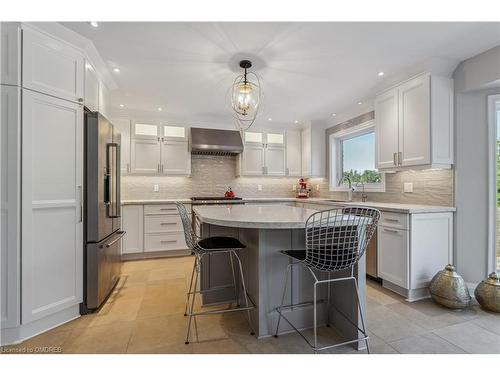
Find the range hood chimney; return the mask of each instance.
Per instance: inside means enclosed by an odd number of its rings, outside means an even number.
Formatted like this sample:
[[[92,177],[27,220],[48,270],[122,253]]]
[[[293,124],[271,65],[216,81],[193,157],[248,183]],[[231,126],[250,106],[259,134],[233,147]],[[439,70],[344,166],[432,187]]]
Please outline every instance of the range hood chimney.
[[[198,154],[223,155],[234,155],[243,152],[243,145],[240,133],[238,131],[214,129],[194,128],[190,128],[190,134],[191,154]]]

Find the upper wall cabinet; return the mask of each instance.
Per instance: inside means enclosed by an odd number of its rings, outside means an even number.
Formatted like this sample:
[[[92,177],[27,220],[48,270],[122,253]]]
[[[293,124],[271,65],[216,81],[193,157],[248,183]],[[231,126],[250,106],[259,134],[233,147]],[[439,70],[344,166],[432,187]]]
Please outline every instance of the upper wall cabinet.
[[[241,175],[258,175],[281,176],[286,175],[286,146],[285,133],[281,131],[273,131],[247,131],[243,133],[244,143],[244,151],[239,157],[239,171]]]
[[[398,85],[376,96],[375,103],[376,137],[376,157],[378,169],[395,169],[435,167],[450,167],[453,163],[453,83],[451,79],[426,74],[422,74]]]
[[[131,125],[130,120],[126,119],[116,119],[111,122],[121,133],[121,141],[120,145],[121,149],[120,155],[121,165],[121,174],[131,173],[130,156],[131,142],[130,131]]]
[[[0,22],[0,59],[1,57],[0,66],[1,71],[0,78],[0,84],[5,84],[19,86],[21,82],[20,58],[21,46],[21,29],[19,23],[5,22]]]
[[[301,157],[302,177],[324,177],[326,169],[326,138],[324,126],[313,126],[312,124],[301,130]]]
[[[94,68],[87,60],[85,63],[85,81],[84,102],[86,107],[93,111],[99,111],[99,91],[100,93],[99,81]],[[130,133],[130,130],[127,132]]]
[[[187,129],[184,127],[150,123],[143,123],[135,122],[132,127],[131,150],[131,172],[137,174],[189,175],[191,172],[191,155],[189,149]]]
[[[84,57],[81,51],[57,39],[27,27],[23,29],[23,62],[22,67],[23,87],[71,101],[83,103],[84,93]]]
[[[300,130],[287,130],[286,135],[286,176],[295,176],[300,177],[302,174],[301,161],[301,134]]]

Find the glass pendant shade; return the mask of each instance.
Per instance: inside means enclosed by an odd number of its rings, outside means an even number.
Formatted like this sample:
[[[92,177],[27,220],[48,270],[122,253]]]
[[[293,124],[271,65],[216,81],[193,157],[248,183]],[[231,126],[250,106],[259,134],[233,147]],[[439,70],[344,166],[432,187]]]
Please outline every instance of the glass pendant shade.
[[[251,126],[257,117],[261,96],[261,91],[259,78],[255,73],[251,72],[248,73],[245,68],[245,73],[236,77],[231,88],[230,97],[231,95],[231,106],[233,111],[233,115],[239,128],[245,130]]]

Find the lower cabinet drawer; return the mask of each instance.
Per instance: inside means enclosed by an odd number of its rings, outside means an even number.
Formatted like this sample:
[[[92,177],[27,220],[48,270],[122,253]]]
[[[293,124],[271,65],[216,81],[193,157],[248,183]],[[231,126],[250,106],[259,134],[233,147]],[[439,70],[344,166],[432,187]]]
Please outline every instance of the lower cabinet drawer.
[[[409,219],[409,215],[405,213],[397,213],[393,212],[381,211],[381,214],[379,222],[379,226],[384,226],[401,229],[408,229],[409,225],[408,224]]]
[[[144,217],[144,231],[146,234],[151,233],[155,233],[176,232],[183,231],[183,227],[182,222],[180,216],[176,215],[150,215]]]
[[[173,204],[155,204],[151,205],[144,205],[144,215],[156,215],[160,214],[167,215],[178,215],[179,213],[177,207]],[[189,214],[191,210],[190,204],[185,204],[186,210],[187,210]]]
[[[145,234],[144,239],[144,252],[149,252],[171,250],[176,250],[187,249],[187,248],[183,231],[176,233],[151,233]]]

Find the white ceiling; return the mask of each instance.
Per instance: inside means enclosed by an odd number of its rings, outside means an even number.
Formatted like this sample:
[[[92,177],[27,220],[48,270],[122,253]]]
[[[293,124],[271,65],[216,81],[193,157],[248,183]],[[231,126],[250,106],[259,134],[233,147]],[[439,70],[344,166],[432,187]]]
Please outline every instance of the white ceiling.
[[[92,41],[109,68],[119,67],[120,73],[114,76],[119,88],[111,92],[112,110],[113,115],[122,114],[140,119],[156,118],[193,124],[202,122],[232,124],[232,118],[226,102],[227,91],[239,69],[238,60],[248,58],[254,62],[255,71],[261,76],[264,95],[263,108],[260,118],[261,124],[271,117],[273,122],[293,124],[294,120],[325,119],[333,112],[340,112],[360,100],[364,100],[381,81],[431,57],[452,59],[458,62],[500,44],[500,23],[191,23],[101,22],[96,29],[86,23],[62,23]],[[382,79],[376,74],[383,70],[386,74]],[[160,114],[157,107],[164,108]]]

